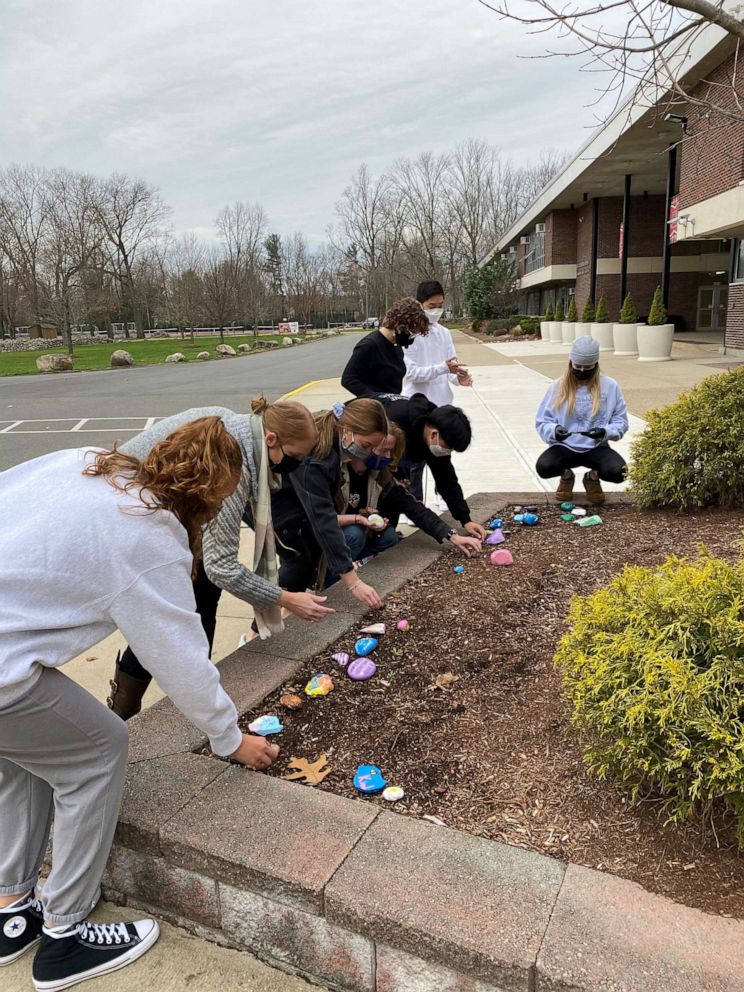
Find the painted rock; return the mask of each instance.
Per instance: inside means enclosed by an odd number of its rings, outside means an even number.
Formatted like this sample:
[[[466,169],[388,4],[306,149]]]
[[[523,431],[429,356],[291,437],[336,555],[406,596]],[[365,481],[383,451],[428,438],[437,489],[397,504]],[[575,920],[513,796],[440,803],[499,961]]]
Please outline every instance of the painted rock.
[[[347,673],[348,677],[355,681],[364,681],[374,676],[378,668],[371,659],[366,657],[361,657],[353,660],[349,665],[347,669]]]
[[[279,719],[273,715],[262,715],[250,723],[248,728],[252,733],[263,736],[282,732],[284,728]]]
[[[521,513],[516,513],[513,517],[514,522],[522,524],[524,520],[524,515]]]
[[[378,647],[378,641],[376,638],[367,636],[357,640],[354,646],[354,651],[357,656],[366,656]]]
[[[339,666],[343,667],[347,666],[350,660],[350,655],[345,652],[340,652],[332,655],[332,660],[336,662]]]
[[[304,702],[300,696],[293,694],[286,694],[281,696],[279,701],[281,705],[290,710],[299,710],[304,704]]]
[[[385,526],[383,517],[380,514],[374,513],[368,517],[368,522],[373,529],[378,530],[383,530]]]
[[[410,629],[410,622],[406,619],[402,619],[397,622],[396,627],[397,630],[403,632],[408,632]]]
[[[488,526],[491,530],[501,529],[503,526],[503,520],[499,518],[495,518],[491,520]]]
[[[575,505],[573,502],[568,501],[560,504],[560,509],[567,512],[573,510]]]
[[[520,505],[513,507],[515,513],[519,513],[522,511],[523,507]]]
[[[453,568],[453,572],[456,574],[462,574],[464,571],[464,566],[462,565],[458,565]]]
[[[575,507],[571,512],[573,516],[578,517],[585,516],[587,512],[585,508],[579,507]]]
[[[490,557],[491,564],[499,566],[513,564],[513,557],[511,552],[505,549],[500,549],[493,551]]]
[[[565,513],[561,515],[561,520],[565,522],[574,522],[576,519],[572,513]]]
[[[580,527],[588,527],[602,524],[603,522],[600,516],[596,515],[588,516],[583,518],[576,521]]]
[[[495,529],[489,536],[485,542],[489,545],[495,545],[500,544],[505,542],[505,538],[501,529]]]
[[[320,673],[312,678],[305,687],[305,693],[309,696],[313,697],[324,696],[328,694],[333,690],[334,686],[333,682],[330,676],[324,673]]]
[[[530,526],[534,526],[539,522],[539,517],[536,513],[528,512],[523,515],[523,524]]]
[[[364,794],[375,794],[380,792],[386,787],[387,782],[378,766],[364,764],[359,766],[353,779],[353,784],[358,791]]]
[[[382,794],[383,799],[389,802],[396,802],[404,798],[405,793],[401,787],[395,786],[390,786],[385,788]]]
[[[378,622],[365,627],[361,629],[361,633],[372,635],[384,635],[386,632],[386,623]]]

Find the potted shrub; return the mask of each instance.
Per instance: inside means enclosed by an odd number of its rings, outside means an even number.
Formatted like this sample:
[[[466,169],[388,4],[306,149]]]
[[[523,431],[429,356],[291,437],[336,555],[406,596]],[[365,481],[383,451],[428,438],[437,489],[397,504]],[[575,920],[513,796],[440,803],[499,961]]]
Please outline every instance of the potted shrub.
[[[591,324],[589,334],[598,341],[600,347],[600,351],[612,351],[614,347],[613,338],[613,324],[610,320],[604,297],[600,297],[596,309],[594,320]]]
[[[671,354],[674,332],[674,325],[667,322],[667,316],[661,295],[661,288],[657,287],[653,299],[648,318],[648,326],[640,325],[637,330],[637,342],[639,361],[648,362],[654,362],[671,360]]]
[[[581,320],[576,322],[575,329],[575,338],[591,334],[590,326],[595,318],[594,304],[589,298],[585,304],[581,316]]]
[[[550,332],[550,341],[554,343],[558,343],[562,342],[562,324],[564,320],[564,311],[563,302],[560,298],[556,303],[555,312],[555,320],[552,322]]]
[[[613,323],[613,339],[615,355],[624,356],[636,355],[638,353],[637,340],[638,317],[636,308],[630,293],[628,293],[620,309],[619,322]]]
[[[567,314],[562,326],[562,342],[565,344],[571,344],[575,337],[575,328],[577,316],[577,311],[575,297],[572,297],[569,305]]]
[[[545,312],[544,318],[540,323],[540,334],[542,340],[550,340],[550,330],[551,324],[554,320],[554,313],[552,304],[548,303]]]

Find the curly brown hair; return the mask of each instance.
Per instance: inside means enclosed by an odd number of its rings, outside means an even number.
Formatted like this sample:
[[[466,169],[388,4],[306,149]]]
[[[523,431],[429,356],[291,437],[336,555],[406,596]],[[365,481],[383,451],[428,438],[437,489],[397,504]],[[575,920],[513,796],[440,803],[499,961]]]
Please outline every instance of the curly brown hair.
[[[420,303],[411,297],[406,297],[394,302],[383,318],[381,326],[389,330],[407,332],[412,335],[426,336],[429,332],[430,326],[429,321]]]
[[[183,425],[155,445],[142,461],[116,449],[97,452],[92,463],[83,470],[83,475],[104,477],[114,489],[124,493],[140,490],[137,494],[143,505],[152,512],[162,509],[172,512],[186,529],[194,563],[192,572],[195,576],[201,556],[203,526],[217,515],[225,498],[232,494],[238,484],[243,462],[241,450],[237,441],[227,430],[218,415],[200,418]]]

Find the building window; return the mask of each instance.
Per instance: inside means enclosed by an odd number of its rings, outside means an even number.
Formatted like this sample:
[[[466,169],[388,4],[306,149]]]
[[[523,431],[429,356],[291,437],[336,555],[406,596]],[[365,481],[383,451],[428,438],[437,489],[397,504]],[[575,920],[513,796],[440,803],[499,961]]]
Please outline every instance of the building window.
[[[744,239],[736,239],[733,241],[732,254],[732,271],[731,278],[732,282],[744,282]]]
[[[545,237],[543,232],[533,232],[529,237],[529,241],[525,255],[524,262],[524,270],[526,274],[541,268],[545,266]]]

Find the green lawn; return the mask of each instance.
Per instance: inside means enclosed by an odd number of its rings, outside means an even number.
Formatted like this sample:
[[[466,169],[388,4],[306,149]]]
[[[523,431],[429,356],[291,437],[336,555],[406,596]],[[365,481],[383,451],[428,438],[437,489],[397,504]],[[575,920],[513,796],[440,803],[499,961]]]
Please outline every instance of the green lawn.
[[[193,347],[188,336],[184,341],[179,338],[143,340],[133,339],[115,342],[79,346],[74,354],[74,370],[110,369],[110,357],[113,351],[120,349],[128,351],[133,357],[137,365],[162,364],[168,355],[179,352],[185,355],[187,361],[193,361],[200,351],[209,351],[213,361],[218,358],[215,350],[220,341],[218,336],[197,339]],[[34,360],[42,354],[67,353],[65,348],[51,347],[43,350],[12,353],[0,352],[0,376],[31,374],[39,374]],[[253,344],[254,338],[250,335],[225,336],[225,342],[237,350],[238,345],[244,343]],[[281,343],[281,335],[261,335],[259,341],[264,342],[273,340]],[[260,347],[255,353],[260,353]]]

